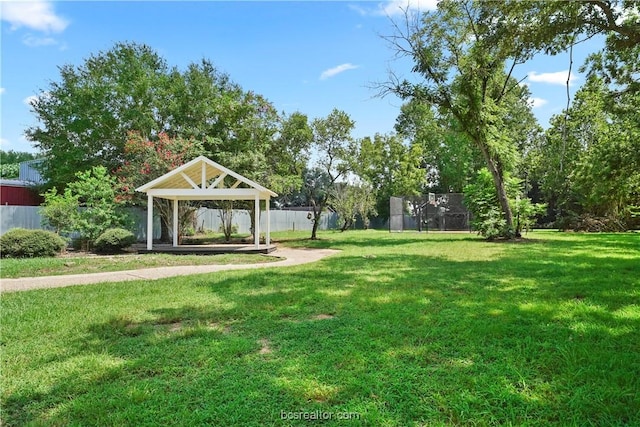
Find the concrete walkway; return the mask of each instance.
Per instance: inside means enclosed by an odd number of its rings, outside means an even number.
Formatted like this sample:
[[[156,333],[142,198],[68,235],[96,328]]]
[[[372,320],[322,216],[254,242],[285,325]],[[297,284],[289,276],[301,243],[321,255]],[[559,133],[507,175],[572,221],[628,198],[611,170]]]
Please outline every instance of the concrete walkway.
[[[198,274],[215,272],[227,270],[235,270],[292,266],[314,262],[341,251],[328,249],[302,249],[280,248],[266,256],[284,257],[284,260],[257,264],[204,265],[195,265],[162,267],[110,272],[68,275],[4,279],[0,280],[0,292],[7,292],[22,291],[36,289],[61,287],[109,282],[118,282],[136,280],[154,280],[162,278]]]

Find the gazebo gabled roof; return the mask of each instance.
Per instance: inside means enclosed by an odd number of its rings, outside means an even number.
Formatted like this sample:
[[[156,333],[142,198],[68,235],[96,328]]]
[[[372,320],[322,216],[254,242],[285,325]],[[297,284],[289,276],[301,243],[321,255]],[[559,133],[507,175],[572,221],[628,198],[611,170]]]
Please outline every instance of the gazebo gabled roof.
[[[151,196],[161,198],[177,200],[252,200],[256,198],[265,199],[278,196],[274,192],[235,172],[203,156],[199,156],[187,163],[137,188],[136,191],[146,193]],[[236,181],[228,187],[224,187],[226,176]]]

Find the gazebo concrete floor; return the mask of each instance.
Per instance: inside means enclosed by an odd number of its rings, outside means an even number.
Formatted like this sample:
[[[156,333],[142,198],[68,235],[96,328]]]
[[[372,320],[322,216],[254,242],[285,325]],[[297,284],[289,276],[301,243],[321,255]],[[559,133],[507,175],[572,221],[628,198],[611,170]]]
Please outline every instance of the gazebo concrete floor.
[[[154,244],[153,249],[148,250],[145,245],[140,245],[133,248],[140,254],[155,253],[162,253],[182,255],[183,254],[209,255],[230,253],[251,254],[261,253],[264,254],[270,253],[276,250],[276,247],[273,243],[268,246],[265,244],[261,244],[257,247],[252,244],[230,244],[208,245],[181,245],[174,247],[169,244]]]

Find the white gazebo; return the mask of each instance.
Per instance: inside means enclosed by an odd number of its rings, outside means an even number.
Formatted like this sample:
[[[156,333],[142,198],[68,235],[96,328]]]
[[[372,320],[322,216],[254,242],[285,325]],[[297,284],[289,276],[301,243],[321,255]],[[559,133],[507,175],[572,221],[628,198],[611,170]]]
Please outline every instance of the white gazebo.
[[[254,240],[255,248],[259,249],[260,223],[259,219],[260,209],[260,200],[266,200],[266,247],[270,247],[270,215],[269,204],[271,197],[277,197],[276,193],[221,165],[203,156],[199,156],[191,161],[142,186],[138,187],[136,191],[146,193],[148,198],[147,221],[147,250],[153,250],[153,201],[154,197],[173,200],[173,247],[178,247],[178,204],[180,200],[255,200],[255,221]],[[231,178],[228,182],[236,181],[228,187],[224,186],[226,176]]]

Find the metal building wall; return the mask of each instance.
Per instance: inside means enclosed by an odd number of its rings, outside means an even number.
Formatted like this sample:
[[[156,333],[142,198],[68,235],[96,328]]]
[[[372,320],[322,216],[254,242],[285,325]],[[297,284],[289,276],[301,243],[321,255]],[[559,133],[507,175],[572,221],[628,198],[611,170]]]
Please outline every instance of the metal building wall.
[[[45,160],[42,159],[32,160],[19,163],[19,179],[25,181],[35,184],[41,184],[45,182],[41,175],[39,170],[37,169],[40,164]]]

